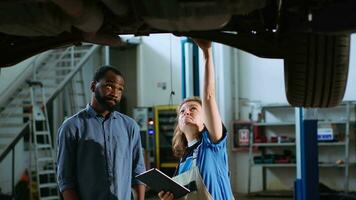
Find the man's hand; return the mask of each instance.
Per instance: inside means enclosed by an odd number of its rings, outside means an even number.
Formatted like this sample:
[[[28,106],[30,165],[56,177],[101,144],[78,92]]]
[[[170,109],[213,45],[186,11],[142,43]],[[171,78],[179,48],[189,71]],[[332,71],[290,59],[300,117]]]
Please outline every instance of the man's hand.
[[[137,199],[140,200],[144,200],[145,198],[145,185],[141,184],[137,185],[134,185],[133,187],[137,195]]]
[[[174,198],[173,193],[161,191],[161,192],[158,193],[158,195],[160,199],[161,200],[173,200]]]
[[[72,189],[68,189],[66,190],[62,193],[63,197],[64,200],[79,200],[79,198],[76,190]]]

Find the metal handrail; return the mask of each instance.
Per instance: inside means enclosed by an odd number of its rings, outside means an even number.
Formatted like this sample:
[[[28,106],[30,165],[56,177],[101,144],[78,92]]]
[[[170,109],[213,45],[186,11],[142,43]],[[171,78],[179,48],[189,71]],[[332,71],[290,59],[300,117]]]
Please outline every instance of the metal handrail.
[[[20,77],[21,76],[25,73],[29,73],[30,74],[24,78],[23,83],[26,81],[26,78],[31,75],[32,72],[32,77],[34,72],[35,74],[38,67],[38,65],[36,65],[36,62],[37,58],[41,56],[42,54],[35,57],[26,67],[27,70],[25,70],[21,73]],[[58,59],[61,59],[66,52],[66,51],[67,50],[63,51],[61,55]],[[4,94],[6,94],[12,88],[8,87],[4,92]],[[4,120],[4,118],[6,119],[8,118],[10,113],[7,113],[9,114],[2,117]],[[4,101],[4,104],[9,103],[9,100],[5,100],[7,101]],[[14,95],[16,98],[19,93],[18,93]],[[54,51],[52,50],[51,50],[50,53]],[[1,106],[0,106],[1,108],[3,107]],[[21,85],[22,83],[21,84],[18,85]]]
[[[16,136],[14,140],[9,144],[11,145],[8,145],[6,149],[1,153],[0,158],[0,163],[2,162],[5,157],[6,159],[7,154],[14,148],[19,141],[25,134],[26,132],[22,131],[29,125],[29,122],[26,122],[23,126],[21,130],[19,135]]]
[[[15,188],[15,173],[14,175],[15,169],[15,148],[17,144],[20,140],[21,139],[25,136],[26,132],[27,131],[23,131],[30,125],[30,122],[29,121],[25,123],[21,130],[19,135],[16,136],[16,137],[5,150],[0,156],[0,163],[5,159],[10,152],[12,152],[12,161],[11,172],[12,176],[11,180],[12,184],[12,196],[14,196]]]
[[[97,45],[93,45],[93,46],[83,58],[64,80],[57,88],[53,94],[47,99],[47,102],[49,102],[53,100],[62,90],[76,74],[84,65],[84,64],[93,52],[97,50],[100,47]]]
[[[51,50],[44,53],[40,54],[36,56],[35,57],[30,63],[28,63],[24,70],[21,72],[20,73],[17,77],[22,78],[20,79],[26,79],[27,75],[28,77],[33,70],[34,70],[35,66],[35,61],[39,59],[39,58],[45,54],[53,52],[53,50]],[[1,93],[6,94],[8,94],[10,90],[14,89],[12,87],[8,87]],[[8,98],[7,100],[5,100],[1,103],[6,104],[8,102]],[[27,74],[26,77],[23,77],[26,73]],[[22,80],[24,81],[26,80]],[[1,105],[0,107],[2,107]],[[31,66],[32,65],[34,66]]]

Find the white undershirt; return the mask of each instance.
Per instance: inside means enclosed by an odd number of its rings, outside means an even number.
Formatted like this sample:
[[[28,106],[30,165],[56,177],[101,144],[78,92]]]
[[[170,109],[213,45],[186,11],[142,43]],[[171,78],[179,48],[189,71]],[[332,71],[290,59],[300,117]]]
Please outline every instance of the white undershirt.
[[[198,141],[199,140],[195,139],[189,142],[188,143],[188,147],[190,147],[197,143]]]

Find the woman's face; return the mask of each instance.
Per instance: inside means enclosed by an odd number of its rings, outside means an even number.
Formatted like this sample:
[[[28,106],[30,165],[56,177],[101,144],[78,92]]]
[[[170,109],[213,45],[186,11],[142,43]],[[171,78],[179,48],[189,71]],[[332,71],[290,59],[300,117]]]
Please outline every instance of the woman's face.
[[[178,122],[179,128],[184,132],[188,132],[184,130],[195,128],[197,128],[199,132],[203,127],[203,114],[202,107],[198,102],[194,101],[188,101],[182,105],[179,111],[179,115]]]

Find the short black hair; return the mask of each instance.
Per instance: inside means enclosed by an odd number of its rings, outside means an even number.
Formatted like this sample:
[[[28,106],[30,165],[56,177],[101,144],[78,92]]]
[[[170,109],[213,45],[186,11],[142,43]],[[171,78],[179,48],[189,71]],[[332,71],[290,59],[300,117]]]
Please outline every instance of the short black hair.
[[[103,66],[99,68],[98,68],[93,77],[93,81],[99,82],[102,78],[103,79],[108,71],[111,71],[120,76],[124,79],[124,78],[121,72],[116,68],[112,66],[106,65],[107,66]]]

